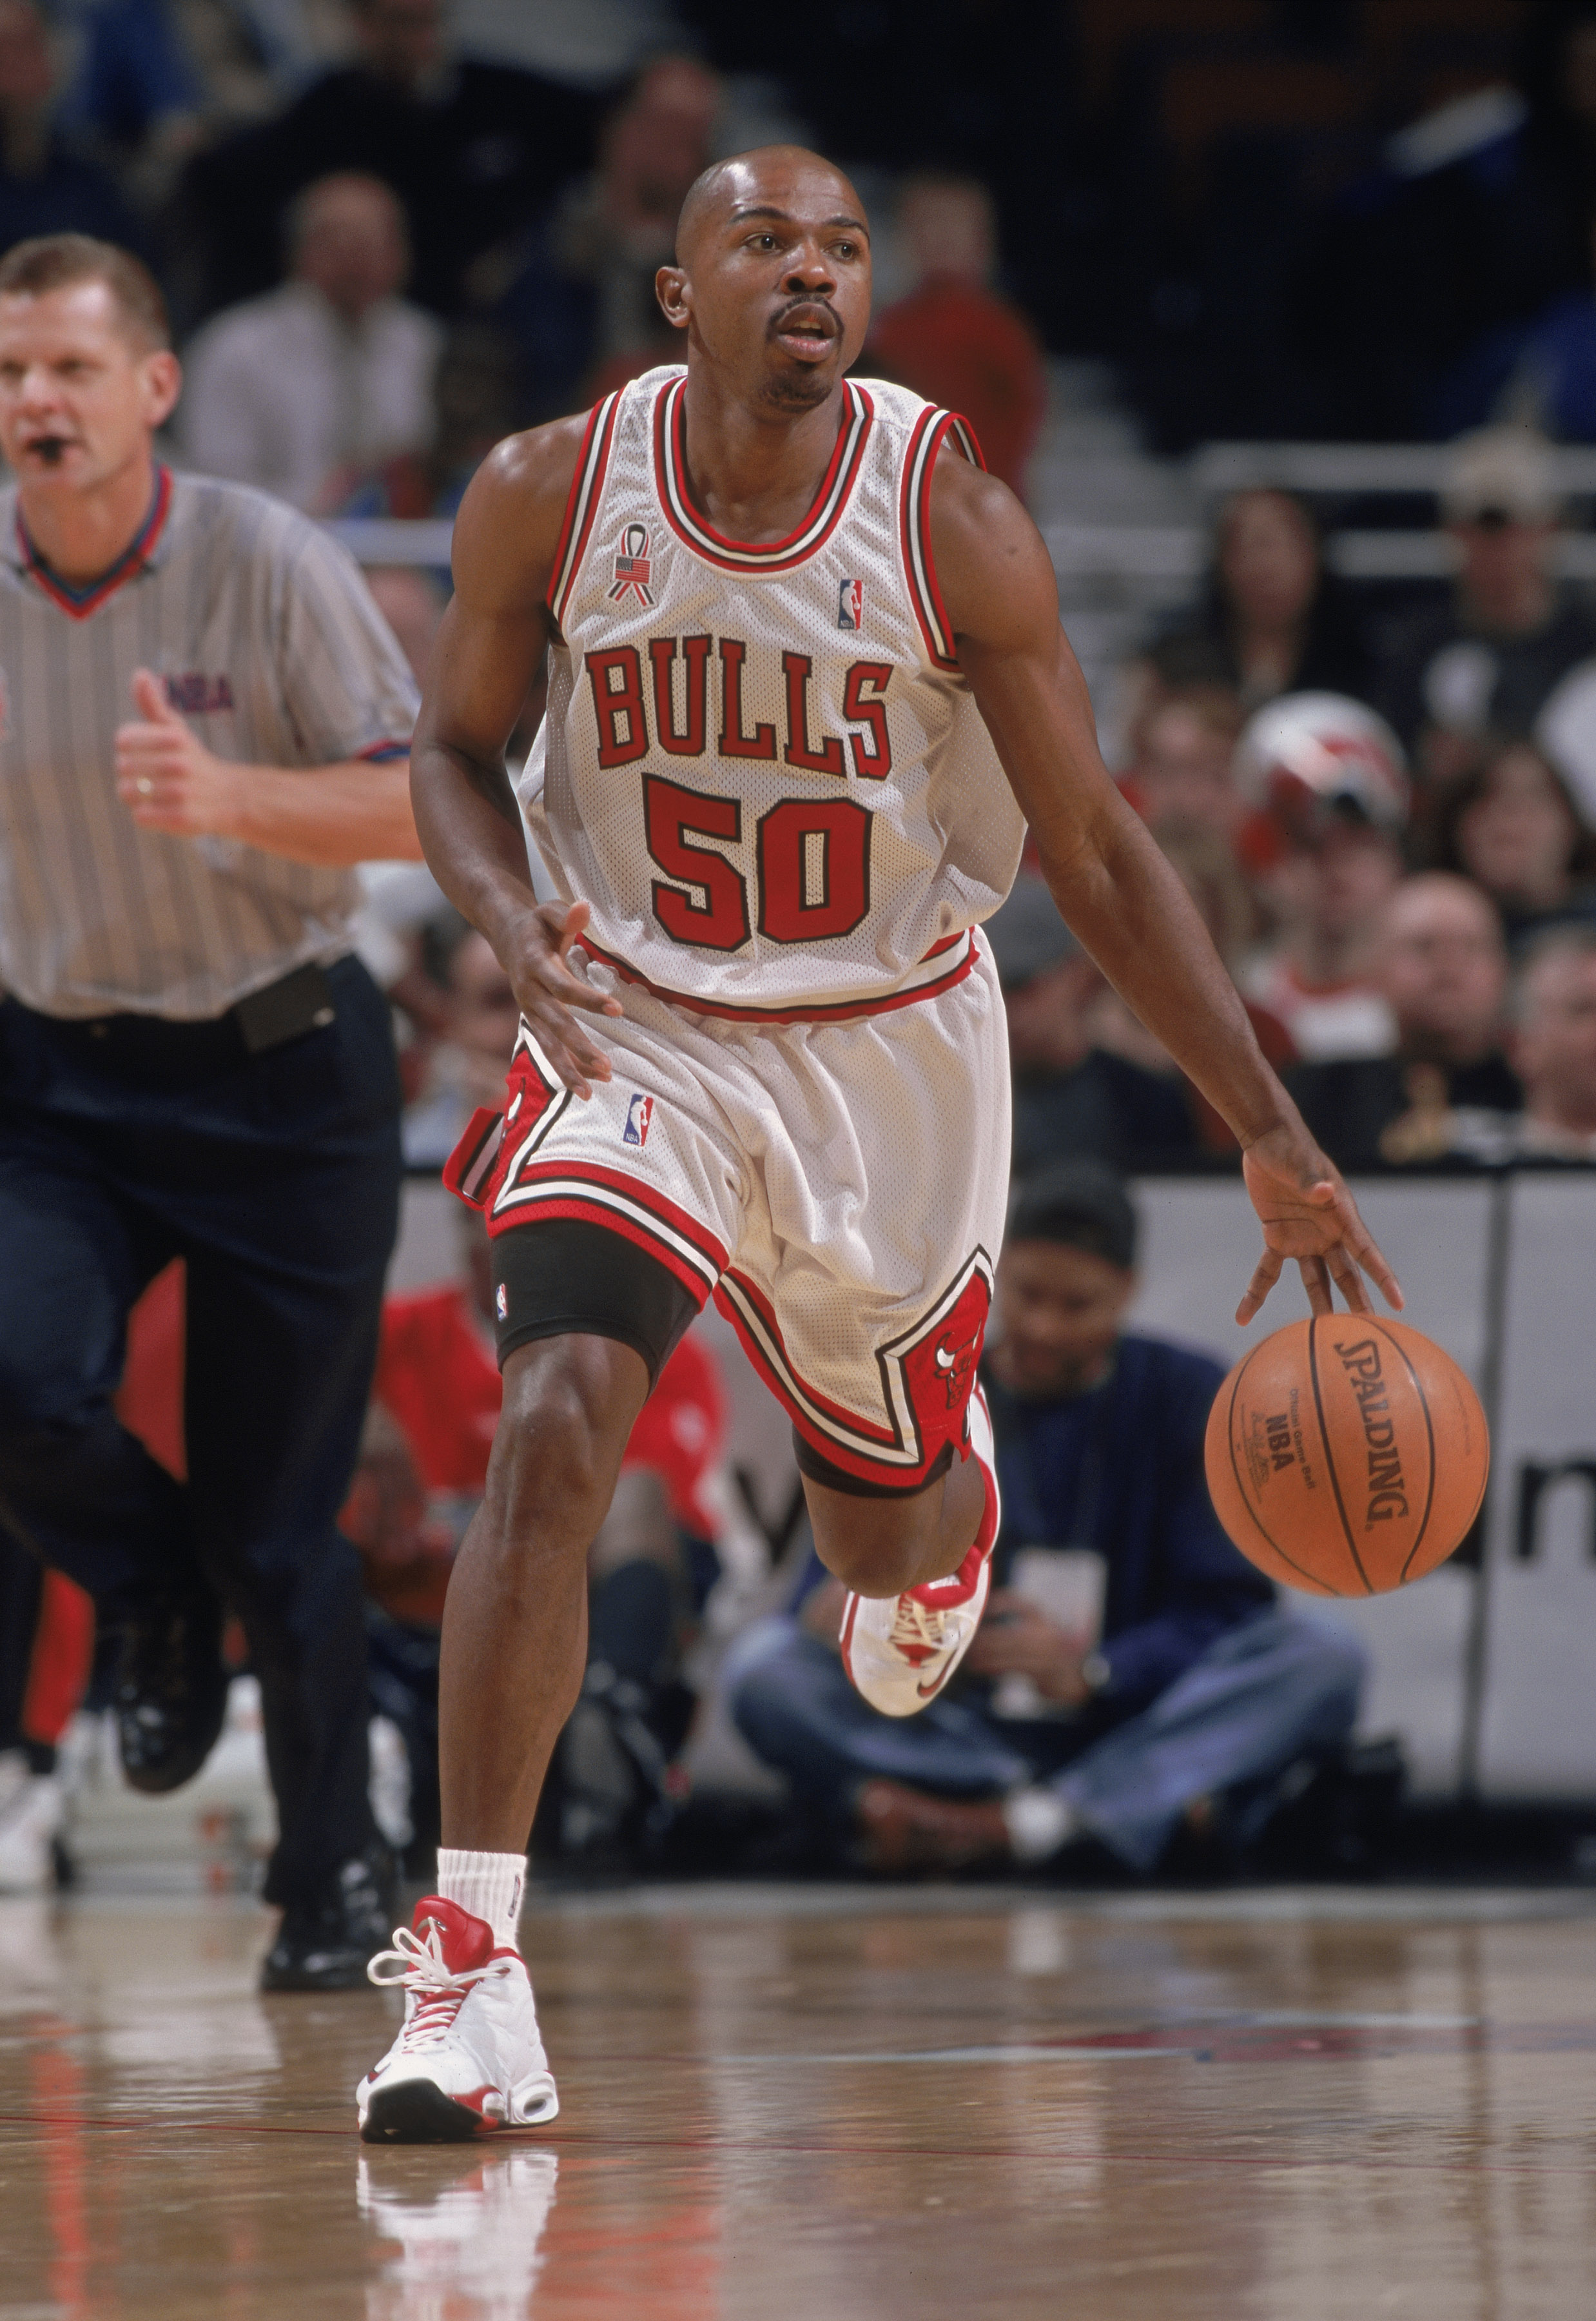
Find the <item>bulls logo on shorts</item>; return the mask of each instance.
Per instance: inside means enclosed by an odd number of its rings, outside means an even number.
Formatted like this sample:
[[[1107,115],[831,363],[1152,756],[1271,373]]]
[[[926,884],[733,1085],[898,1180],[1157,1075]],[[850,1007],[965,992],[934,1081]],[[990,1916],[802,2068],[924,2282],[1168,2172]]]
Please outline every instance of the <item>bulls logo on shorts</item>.
[[[929,1459],[945,1440],[962,1449],[965,1415],[977,1371],[991,1302],[991,1279],[985,1264],[978,1258],[966,1269],[961,1285],[938,1321],[897,1356],[913,1412],[922,1456]]]

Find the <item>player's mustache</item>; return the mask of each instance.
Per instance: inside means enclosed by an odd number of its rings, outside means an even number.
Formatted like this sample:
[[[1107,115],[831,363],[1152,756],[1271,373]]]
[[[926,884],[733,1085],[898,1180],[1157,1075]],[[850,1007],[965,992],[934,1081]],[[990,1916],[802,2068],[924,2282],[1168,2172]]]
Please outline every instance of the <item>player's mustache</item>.
[[[824,315],[831,327],[832,334],[841,337],[841,324],[828,299],[823,296],[811,295],[790,301],[773,320],[771,329],[773,334],[779,334],[795,315]]]

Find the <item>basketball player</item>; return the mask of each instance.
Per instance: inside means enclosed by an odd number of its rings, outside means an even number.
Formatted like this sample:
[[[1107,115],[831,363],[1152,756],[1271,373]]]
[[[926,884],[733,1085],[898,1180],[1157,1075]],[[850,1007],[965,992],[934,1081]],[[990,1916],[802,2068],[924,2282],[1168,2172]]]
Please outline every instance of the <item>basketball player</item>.
[[[551,1749],[582,1680],[585,1550],[606,1509],[630,1428],[664,1361],[712,1289],[793,1423],[818,1552],[849,1589],[841,1643],[854,1683],[887,1714],[911,1714],[943,1687],[980,1621],[998,1515],[989,1424],[975,1378],[1006,1204],[1009,1133],[1003,1006],[979,924],[1009,889],[1029,819],[1055,897],[1109,977],[1237,1132],[1266,1245],[1239,1312],[1249,1319],[1292,1256],[1316,1306],[1368,1304],[1358,1270],[1401,1296],[1345,1189],[1260,1056],[1243,1008],[1181,887],[1105,774],[1041,538],[958,420],[897,387],[847,378],[867,327],[871,245],[857,194],[827,162],[783,146],[717,166],[690,192],[658,298],[685,341],[686,369],[653,371],[595,409],[503,444],[470,487],[455,532],[456,581],[412,759],[418,828],[437,876],[501,958],[523,1009],[503,1115],[479,1114],[450,1165],[451,1182],[487,1208],[505,1401],[485,1502],[455,1567],[443,1632],[440,1877],[372,1974],[406,1986],[405,2027],[357,2096],[367,2140],[441,2139],[548,2120],[558,2107],[515,1938],[528,1831]],[[540,907],[502,751],[547,649],[549,703],[522,800],[562,899]]]

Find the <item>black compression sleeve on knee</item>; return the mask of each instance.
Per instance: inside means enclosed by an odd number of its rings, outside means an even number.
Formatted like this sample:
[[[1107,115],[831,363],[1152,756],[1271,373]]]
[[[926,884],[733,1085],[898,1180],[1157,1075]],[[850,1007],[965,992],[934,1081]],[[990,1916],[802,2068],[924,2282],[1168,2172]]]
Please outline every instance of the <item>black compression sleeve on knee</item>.
[[[512,1227],[495,1235],[492,1243],[498,1359],[501,1368],[511,1352],[523,1343],[548,1337],[583,1334],[609,1337],[633,1347],[648,1367],[650,1387],[700,1308],[670,1270],[627,1238],[583,1218],[551,1218]]]
[[[896,1498],[916,1496],[941,1479],[952,1466],[953,1446],[945,1442],[922,1479],[914,1483],[900,1484],[879,1483],[858,1479],[824,1457],[807,1442],[794,1424],[793,1435],[796,1461],[802,1474],[832,1489],[853,1496],[868,1498]]]

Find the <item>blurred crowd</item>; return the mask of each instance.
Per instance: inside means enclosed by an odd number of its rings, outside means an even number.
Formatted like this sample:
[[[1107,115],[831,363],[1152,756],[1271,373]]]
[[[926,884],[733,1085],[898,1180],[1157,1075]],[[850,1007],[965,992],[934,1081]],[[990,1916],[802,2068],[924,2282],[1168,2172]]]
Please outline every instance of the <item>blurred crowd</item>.
[[[1311,509],[1281,490],[1244,490],[1220,509],[1202,603],[1153,638],[1124,673],[1129,742],[1120,782],[1196,900],[1247,1003],[1261,1040],[1330,1155],[1347,1170],[1473,1165],[1520,1154],[1589,1162],[1596,1151],[1596,611],[1556,576],[1561,511],[1547,445],[1525,429],[1476,430],[1449,447],[1439,512],[1455,570],[1452,586],[1376,618],[1326,570]],[[1221,1124],[1130,1022],[1038,895],[1025,892],[993,924],[1014,1024],[1020,1164],[1033,1151],[1108,1148],[1126,1169],[1182,1167],[1230,1146]]]

